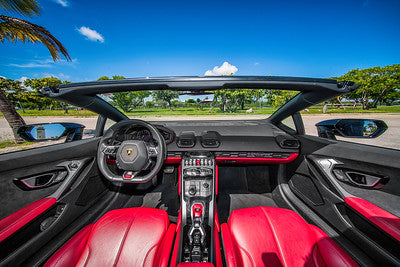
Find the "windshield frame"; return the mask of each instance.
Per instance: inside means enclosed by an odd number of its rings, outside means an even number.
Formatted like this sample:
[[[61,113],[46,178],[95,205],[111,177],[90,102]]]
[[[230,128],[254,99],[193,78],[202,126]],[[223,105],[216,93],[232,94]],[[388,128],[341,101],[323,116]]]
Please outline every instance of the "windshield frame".
[[[268,118],[271,122],[276,123],[297,112],[312,105],[342,94],[350,92],[358,88],[358,85],[351,81],[337,82],[336,80],[315,78],[287,77],[273,76],[206,76],[202,77],[173,77],[108,80],[66,84],[62,84],[56,87],[46,87],[39,91],[42,95],[72,104],[92,111],[118,122],[122,120],[128,119],[128,117],[105,100],[96,95],[101,94],[128,91],[151,90],[167,90],[199,92],[210,91],[221,89],[262,89],[289,90],[300,91],[300,93],[277,110]]]

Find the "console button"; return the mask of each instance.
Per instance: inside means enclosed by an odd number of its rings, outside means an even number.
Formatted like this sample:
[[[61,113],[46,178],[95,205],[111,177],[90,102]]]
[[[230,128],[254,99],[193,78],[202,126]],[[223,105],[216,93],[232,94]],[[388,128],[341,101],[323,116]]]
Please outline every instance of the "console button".
[[[190,186],[188,191],[191,196],[192,194],[192,196],[196,194],[197,191],[195,186]]]

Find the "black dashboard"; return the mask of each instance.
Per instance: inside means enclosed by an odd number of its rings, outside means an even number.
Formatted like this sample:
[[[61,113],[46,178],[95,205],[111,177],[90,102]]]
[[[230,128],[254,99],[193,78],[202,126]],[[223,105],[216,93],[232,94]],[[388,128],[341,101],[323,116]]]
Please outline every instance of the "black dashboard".
[[[299,142],[295,139],[278,128],[264,120],[228,121],[181,121],[151,122],[160,132],[166,141],[168,157],[180,157],[186,152],[206,151],[214,153],[216,157],[258,158],[264,158],[285,159],[294,153],[299,153]],[[142,140],[150,143],[154,142],[150,132],[145,128],[135,125],[121,127],[114,135],[112,141],[109,145],[118,145],[125,140]]]

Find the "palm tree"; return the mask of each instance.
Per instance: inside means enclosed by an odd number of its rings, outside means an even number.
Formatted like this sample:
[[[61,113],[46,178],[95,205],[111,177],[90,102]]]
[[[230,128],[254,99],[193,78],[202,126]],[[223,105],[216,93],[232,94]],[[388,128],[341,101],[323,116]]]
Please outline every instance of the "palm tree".
[[[44,44],[48,49],[54,61],[61,59],[62,54],[68,61],[72,60],[64,46],[48,31],[43,27],[29,22],[25,20],[0,14],[0,41],[4,43],[6,40],[12,42],[22,41],[23,43],[28,42],[34,43],[39,42]],[[0,8],[1,8],[9,12],[14,12],[20,15],[30,17],[40,14],[40,5],[34,0],[0,0]],[[19,143],[23,141],[16,133],[19,126],[24,125],[25,123],[21,116],[15,111],[15,107],[7,99],[3,91],[7,88],[0,88],[0,111],[3,115],[13,130],[15,140]]]

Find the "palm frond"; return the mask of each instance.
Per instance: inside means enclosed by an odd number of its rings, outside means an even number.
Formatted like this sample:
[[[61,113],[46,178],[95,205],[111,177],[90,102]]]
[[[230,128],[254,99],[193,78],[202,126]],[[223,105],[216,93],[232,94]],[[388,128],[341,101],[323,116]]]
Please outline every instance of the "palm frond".
[[[24,20],[3,15],[0,15],[0,41],[3,42],[7,40],[11,42],[16,42],[19,40],[23,42],[23,43],[28,42],[35,43],[40,42],[44,44],[48,49],[52,56],[53,60],[60,60],[61,53],[69,62],[71,59],[67,50],[48,30],[43,27],[29,22]]]
[[[15,12],[21,15],[31,16],[35,15],[39,15],[40,11],[40,7],[37,1],[33,0],[0,0],[0,7],[8,11]]]

